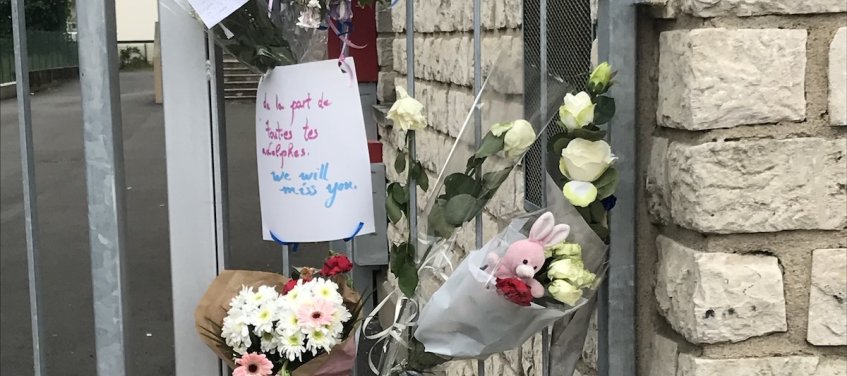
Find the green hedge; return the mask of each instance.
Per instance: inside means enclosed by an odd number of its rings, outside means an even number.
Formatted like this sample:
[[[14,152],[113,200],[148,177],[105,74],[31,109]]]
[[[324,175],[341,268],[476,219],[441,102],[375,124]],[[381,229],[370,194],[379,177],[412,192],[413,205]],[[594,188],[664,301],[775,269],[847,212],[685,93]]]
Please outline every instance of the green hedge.
[[[53,32],[32,30],[27,32],[27,36],[29,63],[29,71],[35,71],[78,66],[78,54],[77,43],[70,38],[68,34],[61,32]],[[0,37],[0,83],[15,81],[15,72],[13,42],[12,37]]]

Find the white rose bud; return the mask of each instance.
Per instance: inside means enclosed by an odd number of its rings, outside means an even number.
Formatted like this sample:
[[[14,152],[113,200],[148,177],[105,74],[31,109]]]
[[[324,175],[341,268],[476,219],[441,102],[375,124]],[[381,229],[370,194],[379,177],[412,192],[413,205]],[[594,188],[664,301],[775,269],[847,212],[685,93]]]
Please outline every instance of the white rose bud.
[[[586,182],[592,182],[598,179],[615,160],[610,147],[604,140],[592,141],[577,138],[568,143],[567,147],[562,152],[562,157],[560,160],[560,170],[568,179]]]
[[[531,124],[527,120],[519,119],[509,123],[499,123],[492,126],[490,131],[495,136],[499,137],[505,133],[504,140],[504,151],[508,157],[512,157],[522,155],[534,142],[536,138],[536,134]]]
[[[573,205],[579,207],[586,207],[596,200],[598,194],[598,190],[592,183],[579,181],[570,181],[565,184],[562,191],[565,198]]]
[[[585,92],[581,92],[575,95],[568,93],[564,99],[564,103],[559,110],[560,119],[569,130],[579,129],[593,122],[594,118],[594,109],[595,105],[592,101],[589,95]]]
[[[413,130],[420,130],[425,128],[427,124],[427,120],[423,112],[424,106],[417,100],[409,96],[407,92],[403,88],[398,86],[396,90],[398,94],[398,98],[391,107],[386,117],[392,120],[395,125],[406,131]]]
[[[548,287],[548,290],[552,297],[557,300],[573,307],[582,296],[582,291],[565,280],[553,280]]]

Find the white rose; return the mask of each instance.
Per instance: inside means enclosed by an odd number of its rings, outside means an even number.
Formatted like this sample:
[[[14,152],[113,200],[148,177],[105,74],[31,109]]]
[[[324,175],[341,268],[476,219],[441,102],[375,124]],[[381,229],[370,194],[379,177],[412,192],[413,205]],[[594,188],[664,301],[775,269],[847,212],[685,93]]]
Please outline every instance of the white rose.
[[[598,194],[598,190],[592,183],[573,180],[565,184],[563,188],[563,196],[573,205],[579,207],[586,207],[596,200]]]
[[[581,260],[569,258],[565,258],[551,263],[548,270],[548,277],[552,280],[566,280],[574,287],[579,289],[588,287],[593,284],[596,278],[594,274],[586,270]]]
[[[524,153],[534,142],[536,138],[536,134],[531,124],[527,120],[519,119],[509,123],[499,123],[492,126],[490,131],[495,136],[499,137],[505,133],[504,140],[504,151],[508,157],[518,156]]]
[[[594,118],[594,103],[592,103],[590,96],[585,92],[581,92],[575,95],[568,93],[564,99],[564,103],[559,110],[560,119],[569,130],[579,129],[593,122]]]
[[[568,143],[567,147],[562,152],[562,157],[560,160],[560,170],[568,179],[586,182],[592,182],[599,178],[615,160],[610,147],[604,140],[592,141],[577,138]]]
[[[573,306],[582,296],[582,291],[565,280],[553,280],[548,287],[548,290],[553,298],[568,305]]]
[[[417,100],[409,96],[407,92],[403,88],[398,86],[396,89],[398,95],[398,99],[394,103],[385,117],[392,120],[395,125],[406,131],[413,130],[420,130],[426,127],[427,121],[423,113],[424,106]]]

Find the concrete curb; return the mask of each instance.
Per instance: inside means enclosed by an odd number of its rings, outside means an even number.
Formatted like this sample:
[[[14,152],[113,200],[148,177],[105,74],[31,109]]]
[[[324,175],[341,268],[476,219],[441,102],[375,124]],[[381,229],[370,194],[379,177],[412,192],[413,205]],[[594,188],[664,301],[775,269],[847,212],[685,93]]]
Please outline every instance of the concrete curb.
[[[30,88],[30,92],[35,92],[55,85],[65,80],[78,78],[79,74],[78,67],[67,67],[29,72]],[[0,99],[16,98],[16,82],[0,83]]]

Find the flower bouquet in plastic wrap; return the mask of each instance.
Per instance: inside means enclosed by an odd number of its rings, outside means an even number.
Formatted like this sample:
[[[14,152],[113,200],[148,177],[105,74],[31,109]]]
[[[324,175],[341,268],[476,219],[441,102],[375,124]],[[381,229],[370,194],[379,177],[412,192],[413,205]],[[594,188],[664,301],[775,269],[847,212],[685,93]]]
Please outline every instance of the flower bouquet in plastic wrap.
[[[578,220],[578,214],[562,210],[563,206],[553,204],[550,211],[527,214],[513,219],[508,227],[486,243],[481,249],[470,252],[423,308],[414,337],[423,344],[427,352],[454,357],[479,358],[516,348],[545,327],[586,304],[595,292],[604,270],[605,246],[596,239],[587,246],[589,251],[585,253],[579,243],[566,241],[572,228],[562,222]],[[582,238],[587,237],[590,228],[584,226],[579,229]]]
[[[221,20],[210,25],[207,19],[202,19],[215,35],[215,42],[240,61],[258,73],[264,73],[274,67],[324,59],[326,54],[327,29],[335,32],[342,40],[346,46],[351,45],[345,38],[353,26],[352,0],[246,0],[243,4]],[[191,6],[196,1],[186,0],[181,5],[199,19],[204,16],[200,11]],[[368,6],[379,0],[358,0],[358,6]],[[197,1],[197,5],[207,6],[206,1]]]
[[[234,270],[224,271],[214,280],[200,301],[195,312],[196,329],[205,343],[233,369],[232,376],[255,375],[335,376],[346,375],[353,368],[356,351],[356,341],[353,332],[361,306],[359,294],[350,287],[346,273],[353,268],[351,262],[344,255],[334,255],[327,260],[322,269],[300,268],[292,279],[274,273]]]

